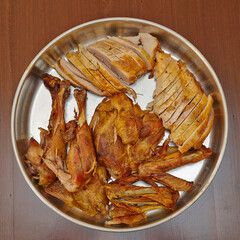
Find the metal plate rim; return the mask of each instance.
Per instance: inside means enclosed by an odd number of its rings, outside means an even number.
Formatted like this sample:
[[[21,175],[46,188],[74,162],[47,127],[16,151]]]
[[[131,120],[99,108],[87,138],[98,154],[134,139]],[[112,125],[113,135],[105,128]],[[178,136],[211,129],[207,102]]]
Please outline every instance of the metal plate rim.
[[[19,167],[25,179],[29,186],[32,190],[41,200],[45,204],[52,210],[66,219],[79,225],[93,229],[98,230],[109,232],[129,232],[147,229],[151,228],[160,224],[164,223],[173,218],[177,216],[187,209],[199,198],[208,187],[212,181],[216,174],[219,168],[222,161],[226,146],[228,134],[228,114],[226,101],[224,93],[218,78],[215,72],[210,64],[198,49],[190,42],[182,36],[176,32],[160,24],[150,21],[142,19],[126,17],[113,17],[107,18],[98,19],[81,24],[74,27],[66,31],[59,35],[47,44],[34,58],[28,66],[25,71],[21,78],[16,91],[13,102],[12,106],[11,119],[11,139],[15,157]],[[68,34],[78,29],[95,23],[111,21],[122,21],[132,21],[144,23],[151,25],[164,30],[168,32],[177,37],[187,44],[198,56],[205,64],[213,76],[219,90],[221,94],[224,113],[224,135],[222,147],[221,151],[219,155],[217,163],[211,175],[206,183],[199,193],[188,203],[184,207],[180,209],[170,216],[163,219],[155,222],[148,225],[130,228],[117,229],[113,229],[102,227],[92,225],[75,219],[60,211],[43,197],[36,189],[30,180],[28,175],[27,175],[19,158],[16,144],[15,131],[15,119],[16,107],[18,102],[19,94],[23,85],[24,81],[30,70],[36,61],[50,46],[63,37]]]

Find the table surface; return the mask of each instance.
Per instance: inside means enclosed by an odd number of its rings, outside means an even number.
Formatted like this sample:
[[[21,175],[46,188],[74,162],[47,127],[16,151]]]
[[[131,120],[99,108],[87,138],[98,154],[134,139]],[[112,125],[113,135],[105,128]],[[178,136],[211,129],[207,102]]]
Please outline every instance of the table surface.
[[[59,1],[1,0],[0,5],[1,18],[0,23],[1,34],[0,41],[1,50],[0,59],[0,104],[1,108],[0,121],[0,150],[1,156],[0,167],[1,171],[0,178],[0,239],[69,239],[161,239],[239,239],[240,229],[240,160],[238,149],[240,118],[240,81],[239,77],[240,59],[240,2],[236,0],[221,0],[201,1],[181,0],[177,1],[125,0],[110,1],[106,0]],[[177,32],[193,43],[208,60],[216,72],[220,80],[227,100],[229,115],[229,130],[228,141],[223,161],[217,174],[210,186],[197,202],[183,213],[168,222],[150,229],[131,233],[110,233],[92,230],[74,224],[59,216],[42,203],[29,187],[20,172],[15,160],[10,137],[10,118],[12,101],[20,78],[27,66],[34,57],[47,43],[66,30],[85,22],[100,18],[118,16],[135,17],[150,20],[163,25]]]

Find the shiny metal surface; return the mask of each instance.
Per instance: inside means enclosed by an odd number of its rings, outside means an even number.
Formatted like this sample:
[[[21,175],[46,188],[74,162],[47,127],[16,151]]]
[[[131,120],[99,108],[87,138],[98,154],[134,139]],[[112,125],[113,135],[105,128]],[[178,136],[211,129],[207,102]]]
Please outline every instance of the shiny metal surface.
[[[50,208],[60,215],[77,224],[95,229],[107,231],[124,232],[144,229],[155,226],[169,220],[178,215],[194,203],[206,189],[214,177],[221,163],[224,152],[227,139],[228,127],[228,119],[226,103],[223,91],[216,75],[208,62],[194,46],[178,34],[167,28],[158,24],[144,20],[129,18],[108,18],[85,23],[67,31],[59,36],[51,42],[43,49],[39,53],[32,61],[26,70],[21,79],[16,92],[12,108],[11,130],[13,147],[18,164],[24,177],[31,188],[40,199]],[[39,77],[40,74],[45,72],[58,76],[51,66],[60,57],[70,51],[76,49],[77,43],[88,44],[99,39],[104,38],[109,35],[124,36],[136,35],[139,31],[151,33],[158,38],[162,47],[165,51],[169,52],[176,58],[184,61],[202,85],[205,91],[213,94],[215,117],[213,128],[210,134],[204,144],[212,148],[213,154],[210,158],[200,162],[171,171],[176,176],[193,181],[201,186],[188,193],[182,193],[177,205],[177,209],[172,212],[164,210],[153,211],[148,214],[148,220],[135,225],[119,227],[112,226],[105,226],[104,221],[95,219],[88,216],[77,209],[69,207],[56,199],[46,194],[37,184],[31,176],[24,161],[24,156],[28,146],[28,140],[32,135],[39,141],[39,132],[38,127],[47,127],[51,109],[51,99],[50,95],[43,85]],[[149,79],[145,76],[137,81],[133,86],[135,90],[139,95],[137,101],[143,109],[147,104],[152,98],[152,93],[155,87],[155,83],[153,79]],[[87,111],[87,119],[90,120],[96,106],[102,99],[88,92]],[[65,116],[67,121],[73,118],[73,108],[77,106],[72,96],[66,103],[66,112]]]

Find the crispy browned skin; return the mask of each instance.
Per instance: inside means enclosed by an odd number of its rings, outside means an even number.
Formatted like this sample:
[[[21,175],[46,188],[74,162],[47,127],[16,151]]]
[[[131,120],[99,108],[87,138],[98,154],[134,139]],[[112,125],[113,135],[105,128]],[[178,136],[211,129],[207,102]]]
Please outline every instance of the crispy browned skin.
[[[108,104],[108,102],[102,102],[98,107],[95,112],[93,118],[98,118],[93,129],[93,133],[94,141],[99,162],[105,165],[110,174],[115,178],[119,178],[123,176],[126,176],[130,174],[131,170],[128,163],[126,147],[122,142],[118,135],[117,137],[114,123],[117,117],[117,110],[113,109],[109,111],[102,111]]]
[[[109,97],[109,100],[105,99],[98,106],[94,114],[90,125],[93,131],[93,133],[96,150],[98,154],[98,160],[105,165],[112,176],[116,179],[129,175],[132,171],[136,170],[138,165],[147,158],[151,157],[157,146],[164,134],[164,129],[162,125],[162,121],[154,114],[142,111],[138,104],[133,105],[132,100],[122,93]]]
[[[77,122],[74,120],[72,120],[67,123],[66,124],[66,129],[64,133],[62,133],[64,140],[67,144],[70,144],[76,137]]]
[[[161,140],[164,135],[164,129],[162,125],[162,121],[155,114],[151,113],[147,113],[143,116],[142,120],[143,126],[140,130],[139,135],[139,137],[136,143],[132,145],[128,145],[128,151],[129,159],[132,171],[137,170],[137,166],[143,161],[146,159],[150,158],[155,150],[158,144]]]
[[[64,117],[65,109],[65,102],[71,92],[68,89],[70,86],[69,82],[65,81],[60,82],[59,79],[47,74],[40,76],[43,80],[46,87],[50,92],[52,96],[53,101],[52,105],[52,109],[48,127],[50,132],[51,144],[44,155],[44,159],[45,158],[56,163],[59,167],[63,167],[63,161],[66,157],[66,148],[64,140],[61,132],[65,132],[65,122]]]
[[[196,187],[196,186],[193,185],[193,182],[190,182],[180,178],[174,176],[165,172],[160,172],[158,173],[153,173],[151,176],[151,178],[155,181],[164,185],[174,190],[179,191],[190,191]]]
[[[86,90],[79,90],[75,89],[74,94],[76,100],[79,108],[78,125],[76,132],[76,140],[71,143],[70,149],[68,153],[67,160],[67,166],[72,178],[72,182],[79,188],[83,187],[91,178],[96,165],[96,157],[92,139],[91,130],[88,125],[86,121],[85,113],[86,101]]]
[[[67,205],[72,206],[79,208],[88,214],[88,215],[93,216],[100,218],[104,218],[107,216],[106,205],[108,204],[108,200],[105,193],[104,189],[104,185],[108,180],[106,171],[104,167],[97,167],[96,172],[91,181],[87,184],[85,188],[74,193],[68,192],[60,182],[61,181],[56,181],[47,187],[45,191],[55,197],[65,202]]]
[[[52,109],[50,117],[48,126],[48,130],[42,129],[40,134],[41,140],[40,146],[34,139],[30,139],[29,148],[26,157],[28,159],[28,163],[30,163],[35,170],[35,174],[39,175],[39,184],[45,187],[49,184],[54,181],[55,178],[53,169],[44,161],[43,161],[46,157],[50,163],[53,162],[59,167],[63,168],[63,160],[66,156],[66,149],[65,142],[61,133],[65,132],[64,107],[65,101],[69,95],[68,89],[70,85],[65,81],[62,82],[57,78],[47,74],[42,74],[41,77],[43,81],[45,86],[49,91],[51,95],[52,99]]]
[[[164,172],[190,163],[194,163],[209,157],[212,153],[211,149],[204,146],[197,150],[191,150],[186,153],[183,154],[178,151],[165,156],[164,158],[156,156],[140,164],[138,168],[138,172],[140,176],[149,176],[153,173]]]
[[[139,112],[135,111],[135,109],[133,105],[132,100],[129,98],[124,94],[117,94],[109,98],[114,108],[117,109],[118,113],[117,118],[115,121],[115,125],[118,136],[119,136],[124,144],[135,144],[139,136],[139,132],[143,125],[141,120],[141,116],[139,116]]]
[[[91,216],[95,216],[99,218],[106,218],[107,216],[107,212],[106,207],[108,204],[108,199],[107,199],[105,191],[104,186],[108,180],[108,178],[106,170],[104,167],[97,167],[96,172],[89,183],[81,190],[75,193],[73,193],[74,198],[77,202],[82,210],[86,212],[87,214]]]
[[[56,177],[54,173],[48,168],[42,160],[43,150],[38,142],[33,138],[31,138],[29,142],[29,145],[28,150],[25,156],[27,160],[26,161],[26,162],[30,168],[31,172],[36,176],[34,177],[39,179],[39,183],[38,184],[44,187],[48,186],[48,185],[54,181]]]
[[[149,199],[157,203],[158,203],[168,209],[172,209],[176,204],[177,199],[179,198],[179,194],[178,192],[166,187],[142,187],[131,185],[109,184],[104,186],[106,187],[105,188],[108,199],[112,202],[115,202],[112,200],[116,199],[116,200],[120,199],[120,203],[122,198],[123,199],[127,198],[127,200],[123,203],[127,204],[131,204],[130,197],[134,199],[136,202],[136,197],[143,197],[143,199],[140,199],[146,202],[148,198]],[[138,202],[141,203],[141,201]]]
[[[48,129],[49,129],[48,133],[43,133],[45,145],[43,156],[43,160],[46,165],[51,169],[68,190],[72,192],[77,190],[76,186],[72,182],[70,174],[65,172],[66,162],[65,164],[66,154],[66,143],[64,140],[63,134],[66,130],[64,117],[65,111],[65,101],[69,96],[70,92],[69,88],[71,84],[67,81],[61,81],[59,79],[48,74],[42,74],[41,77],[46,87],[50,92],[52,97],[52,109]]]

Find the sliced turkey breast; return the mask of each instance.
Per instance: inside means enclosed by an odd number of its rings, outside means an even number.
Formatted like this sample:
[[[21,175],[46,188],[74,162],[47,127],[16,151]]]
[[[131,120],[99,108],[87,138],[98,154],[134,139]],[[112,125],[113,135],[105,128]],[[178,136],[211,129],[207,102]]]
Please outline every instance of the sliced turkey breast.
[[[180,66],[182,65],[177,64],[172,72],[169,74],[167,78],[162,85],[163,90],[156,96],[154,98],[154,103],[159,105],[166,101],[173,93],[178,90],[181,85],[181,81],[179,81],[180,72],[182,75],[187,70]],[[182,85],[184,85],[183,83]],[[162,102],[159,102],[160,101]]]
[[[70,72],[77,76],[86,80],[88,80],[84,74],[77,68],[74,65],[62,58],[62,59],[59,60],[59,64],[63,67],[62,68],[66,69],[66,71]]]
[[[114,41],[119,43],[135,52],[140,58],[142,58],[146,65],[148,70],[152,70],[154,66],[154,62],[153,58],[151,58],[147,52],[141,47],[135,44],[137,43],[133,42],[127,38],[115,37],[111,37],[109,36],[108,38]],[[139,38],[140,40],[140,37]]]
[[[192,112],[199,103],[203,97],[205,95],[203,94],[198,94],[189,105],[187,105],[183,111],[177,119],[177,120],[172,123],[169,128],[170,128],[172,132],[176,130],[184,121]]]
[[[105,88],[104,84],[103,84],[93,77],[89,71],[87,69],[83,63],[81,62],[76,53],[72,52],[66,55],[69,61],[75,66],[87,77],[89,81],[99,89],[102,91],[105,96],[111,96],[111,92],[110,94]]]
[[[173,134],[175,133],[179,130],[177,130],[172,134],[176,135],[173,137],[172,135],[172,139],[174,139],[174,141],[178,146],[182,145],[185,140],[190,136],[208,115],[212,107],[213,101],[211,95],[209,95],[207,101],[207,103],[203,109],[194,120],[194,121],[190,122],[192,121],[189,119],[186,121],[185,119],[185,124],[189,123],[187,129],[186,127],[182,134],[178,135]]]
[[[185,152],[189,150],[195,143],[199,141],[200,137],[202,136],[206,129],[207,125],[210,119],[210,123],[213,119],[214,113],[213,109],[211,109],[209,115],[206,116],[201,123],[192,133],[184,142],[179,148],[180,153],[181,152]],[[201,147],[202,143],[200,146]]]
[[[80,87],[84,89],[86,89],[91,92],[97,95],[102,96],[104,95],[97,87],[87,80],[86,80],[82,78],[77,75],[73,74],[75,73],[69,71],[69,69],[65,69],[61,64],[61,63],[63,59],[62,59],[59,61],[53,66],[58,73],[65,79],[70,81],[70,82],[73,86]]]
[[[136,94],[134,90],[130,88],[113,72],[103,63],[100,61],[89,52],[81,45],[79,45],[79,52],[89,60],[94,67],[98,69],[98,70],[106,80],[110,83],[117,89],[120,91],[129,93],[129,94],[133,95],[133,98],[136,99]]]
[[[99,42],[95,42],[97,43],[92,44],[87,47],[87,50],[106,65],[121,78],[125,83],[130,84],[131,84],[135,82],[139,76],[137,74],[139,71],[139,66],[130,56],[126,54],[122,56],[119,58],[117,57],[109,51],[101,47],[99,47]]]
[[[168,128],[174,128],[170,126],[174,123],[178,120],[181,123],[190,113],[194,108],[199,101],[200,101],[203,94],[202,90],[200,90],[194,97],[191,101],[186,104],[187,105],[182,104],[165,123],[167,129]]]
[[[210,94],[208,97],[208,102],[203,110],[194,121],[187,129],[182,135],[174,139],[174,142],[179,146],[180,146],[185,142],[188,137],[192,135],[192,134],[201,124],[206,118],[208,118],[209,113],[212,107],[213,101],[213,100]],[[207,121],[205,126],[206,128],[207,123]]]
[[[186,65],[180,61],[178,61],[175,66],[174,69],[168,76],[161,84],[161,85],[157,83],[158,87],[159,85],[159,90],[161,90],[161,92],[165,90],[168,86],[175,82],[177,78],[180,74],[181,73],[183,74],[186,70]],[[160,82],[160,77],[157,81],[159,80]],[[167,72],[167,69],[166,70]]]
[[[133,58],[135,62],[139,65],[140,69],[140,72],[137,74],[140,75],[146,74],[147,70],[147,66],[143,59],[137,54],[132,50],[130,48],[126,47],[119,43],[110,39],[107,40],[104,40],[108,45],[110,49],[110,51],[116,49],[121,52],[120,53],[124,55],[127,54]]]
[[[185,105],[193,99],[198,92],[199,91],[199,87],[197,83],[193,79],[182,91],[172,103],[164,112],[159,115],[159,116],[163,121],[164,123],[168,121],[173,114],[181,105]],[[184,107],[180,107],[183,109],[184,109]]]
[[[180,125],[176,126],[175,131],[171,126],[171,135],[170,139],[172,140],[176,138],[182,134],[183,134],[186,129],[188,128],[201,112],[203,110],[207,103],[208,98],[206,94],[203,95],[203,96],[191,113],[188,115]],[[176,121],[174,124],[175,125],[177,125]]]
[[[139,33],[140,39],[140,41],[142,45],[145,50],[149,55],[152,59],[155,59],[157,50],[158,51],[162,51],[161,50],[160,44],[157,38],[148,33]]]
[[[153,109],[156,114],[161,114],[166,108],[170,106],[173,102],[183,90],[193,79],[191,78],[185,77],[181,77],[186,73],[180,73],[179,76],[177,76],[173,86],[169,90],[166,94],[155,103]]]
[[[213,109],[211,109],[207,125],[205,128],[204,132],[203,133],[200,137],[197,142],[195,142],[193,147],[196,149],[199,149],[202,145],[204,141],[210,132],[211,129],[213,124],[214,118],[214,113]]]
[[[136,45],[139,45],[140,43],[140,37],[138,34],[137,36],[133,36],[123,37],[123,39],[125,39],[131,42]]]
[[[99,69],[99,66],[94,66],[89,60],[89,59],[84,56],[81,52],[82,49],[76,53],[76,54],[79,59],[85,67],[95,80],[101,84],[104,88],[107,91],[111,94],[119,93],[119,90],[118,90],[111,84],[105,79],[98,69]],[[81,49],[81,46],[80,47]]]
[[[154,75],[155,79],[155,80],[159,78],[163,73],[169,64],[172,59],[170,54],[167,54],[163,52],[157,52],[156,57],[156,67]],[[153,96],[157,95],[154,92]]]
[[[168,65],[163,72],[157,79],[156,77],[156,88],[153,94],[154,98],[156,96],[164,90],[165,86],[164,82],[165,82],[168,77],[172,72],[177,70],[178,68],[178,63],[175,59],[171,59],[170,63]]]

